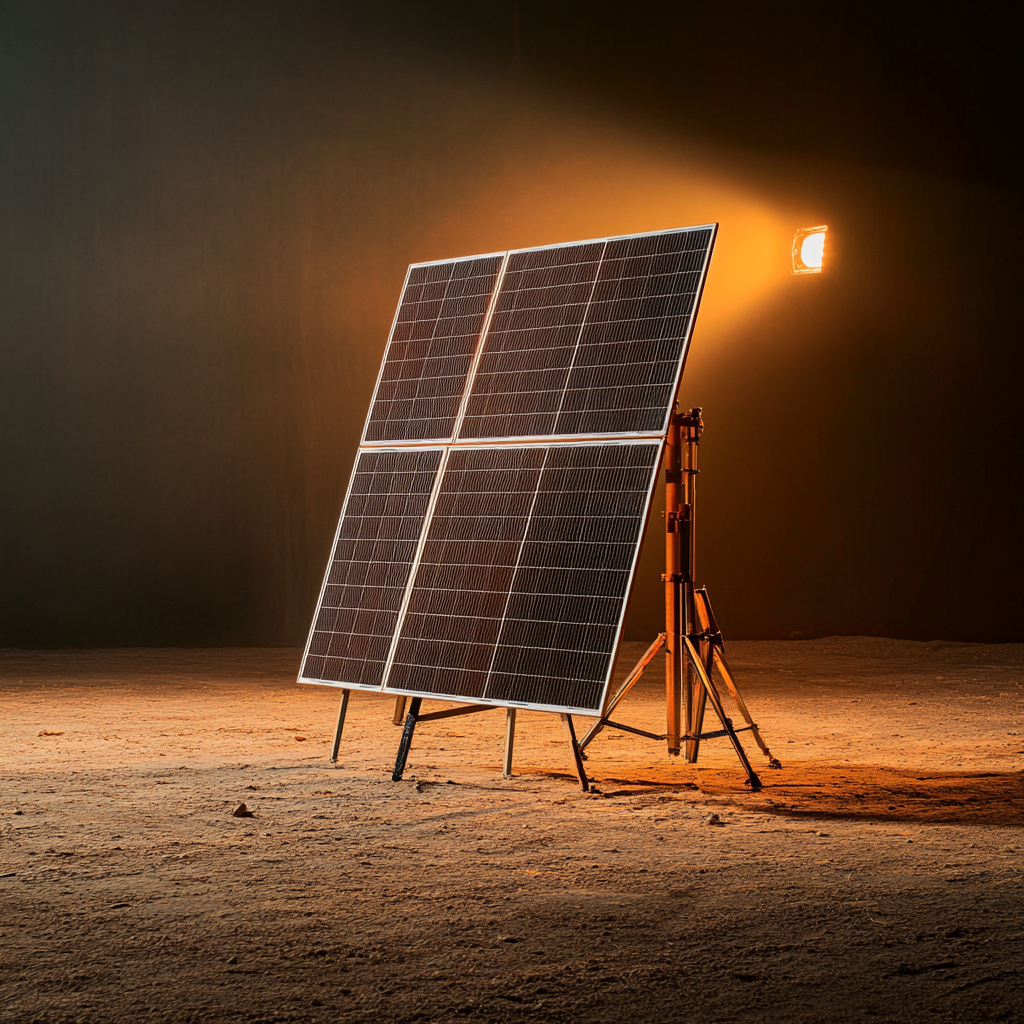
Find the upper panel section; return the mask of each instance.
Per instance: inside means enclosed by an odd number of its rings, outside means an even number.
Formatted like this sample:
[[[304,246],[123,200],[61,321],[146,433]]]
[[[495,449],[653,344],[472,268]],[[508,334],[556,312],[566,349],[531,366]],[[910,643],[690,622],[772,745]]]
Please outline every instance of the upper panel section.
[[[510,253],[458,436],[462,439],[541,438],[556,436],[663,433],[685,357],[693,319],[706,275],[716,227],[708,226]]]
[[[502,255],[489,256],[410,267],[366,427],[364,441],[388,442],[450,438],[502,261]]]

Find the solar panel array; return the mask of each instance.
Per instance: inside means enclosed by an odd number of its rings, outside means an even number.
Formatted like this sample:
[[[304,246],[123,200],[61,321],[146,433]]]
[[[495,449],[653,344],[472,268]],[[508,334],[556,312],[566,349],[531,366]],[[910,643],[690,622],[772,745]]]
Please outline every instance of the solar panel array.
[[[604,700],[664,439],[713,245],[716,225],[598,240],[413,266],[408,270],[299,677],[302,682],[595,714]]]

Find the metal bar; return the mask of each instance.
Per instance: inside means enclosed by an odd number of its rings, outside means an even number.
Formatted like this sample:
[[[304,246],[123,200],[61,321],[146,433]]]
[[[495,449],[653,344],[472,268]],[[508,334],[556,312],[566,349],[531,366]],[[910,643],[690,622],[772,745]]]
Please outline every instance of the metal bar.
[[[453,717],[475,713],[496,710],[499,705],[469,705],[450,709],[446,709],[417,716],[417,721],[422,722],[433,721]]]
[[[395,710],[393,718],[393,725],[402,725],[404,720],[406,701],[406,696],[398,696],[396,699]]]
[[[421,704],[421,698],[415,696],[411,701],[397,754],[392,780],[397,782],[402,780]]]
[[[680,644],[680,526],[682,470],[679,415],[674,411],[670,419],[665,449],[665,473],[666,481],[665,504],[665,581],[666,686],[667,742],[669,754],[678,754],[681,728],[680,690],[682,662]]]
[[[681,429],[683,498],[685,509],[685,543],[683,553],[683,611],[685,618],[685,636],[692,638],[696,632],[695,565],[695,525],[697,450],[703,425],[699,408],[694,407],[680,418]],[[704,710],[703,690],[691,664],[687,660],[684,683],[686,732],[691,737],[699,736],[702,726]],[[699,751],[699,740],[691,738],[685,742],[684,752],[686,760],[691,763],[696,762]]]
[[[590,784],[585,769],[581,752],[576,737],[571,715],[563,713],[561,717],[567,733],[575,764],[577,774],[584,792],[589,792]]]
[[[330,758],[330,764],[337,764],[339,751],[350,695],[350,691],[346,688],[342,693],[337,722]]]
[[[706,598],[706,588],[694,586],[691,594],[693,613],[694,632],[701,638],[691,635],[706,671],[710,678],[712,669],[711,652],[711,645],[705,638],[710,628],[710,620]],[[693,755],[687,759],[692,763],[698,760],[700,741],[703,737],[703,725],[706,709],[707,695],[702,685],[691,669],[693,687],[692,712],[689,730],[692,738],[687,749]],[[691,468],[696,469],[696,442],[694,442]],[[691,496],[695,499],[695,477],[691,476],[692,482]]]
[[[608,705],[605,714],[610,714],[632,686],[639,681],[642,674],[650,663],[665,644],[667,635],[663,632],[659,634],[627,676],[622,685]]]
[[[589,730],[579,744],[581,752],[585,750],[587,746],[608,723],[608,717],[630,689],[641,677],[643,672],[665,644],[666,634],[662,632],[647,650],[631,671],[612,699],[608,702],[604,714]],[[666,739],[663,735],[658,739]]]
[[[503,778],[510,778],[512,774],[512,766],[516,718],[516,708],[508,708],[507,713],[505,745],[503,763]]]
[[[719,730],[712,732],[702,732],[699,736],[693,737],[682,737],[685,739],[693,738],[702,740],[725,737],[730,735],[726,730]],[[739,728],[733,728],[733,732],[737,734],[746,731],[750,731],[751,726],[744,726]]]
[[[739,759],[746,773],[752,789],[756,791],[761,788],[761,783],[745,754],[730,720],[727,716],[716,689],[700,660],[699,654],[689,638],[684,638],[684,642],[689,659],[703,686],[723,726],[733,745]]]
[[[656,734],[630,726],[619,723],[609,720],[605,720],[603,725],[658,741],[667,739],[666,734]]]

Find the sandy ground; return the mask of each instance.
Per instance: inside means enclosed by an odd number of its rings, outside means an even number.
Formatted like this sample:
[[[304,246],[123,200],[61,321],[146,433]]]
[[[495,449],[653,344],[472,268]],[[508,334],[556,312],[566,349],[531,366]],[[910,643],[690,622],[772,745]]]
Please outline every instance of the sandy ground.
[[[761,771],[765,789],[750,794],[725,739],[706,743],[697,767],[667,757],[661,745],[609,730],[588,751],[597,793],[580,792],[557,717],[520,712],[514,778],[499,775],[505,715],[500,710],[420,726],[403,783],[389,781],[399,731],[391,723],[393,700],[354,694],[339,766],[327,762],[339,693],[293,683],[299,652],[283,650],[2,651],[2,1019],[12,1021],[617,1021],[670,1022],[1024,1021],[1024,892],[1021,879],[1024,645],[988,646],[847,638],[783,643],[733,643],[727,651],[747,700],[783,769]],[[659,660],[616,717],[662,732]],[[243,800],[255,817],[231,816]]]

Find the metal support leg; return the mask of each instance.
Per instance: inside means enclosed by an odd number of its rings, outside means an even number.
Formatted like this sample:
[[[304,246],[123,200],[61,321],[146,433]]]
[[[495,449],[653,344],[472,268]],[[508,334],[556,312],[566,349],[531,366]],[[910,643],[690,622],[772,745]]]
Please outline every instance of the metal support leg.
[[[781,762],[771,753],[752,718],[734,680],[730,669],[720,649],[716,646],[713,650],[713,661],[717,666],[720,674],[731,694],[762,753],[768,760],[770,768],[777,769],[782,768]]]
[[[351,691],[344,689],[342,695],[330,759],[330,764],[336,764],[338,759],[339,750]]]
[[[646,668],[665,644],[666,634],[661,633],[630,672],[619,689],[608,703],[602,716],[590,729],[579,743],[581,753],[604,727],[609,724],[610,717],[617,705],[626,695],[634,684],[638,682]]]
[[[503,778],[510,778],[512,774],[512,764],[515,732],[516,716],[516,708],[507,708],[507,716],[505,746],[503,766]]]
[[[403,723],[407,698],[404,696],[398,696],[396,699],[395,710],[393,718],[393,724],[397,726]]]
[[[687,653],[691,663],[713,707],[733,745],[737,755],[745,771],[752,789],[756,791],[761,788],[761,781],[750,764],[737,736],[731,721],[726,714],[719,695],[701,661],[697,650],[688,638],[684,638]]]
[[[590,788],[589,780],[584,767],[583,760],[577,740],[571,716],[563,713],[561,716],[567,733],[574,759],[576,769],[582,788],[584,792],[589,792]]]
[[[393,781],[401,781],[403,776],[421,704],[421,698],[415,696],[411,701],[399,747],[392,777]]]

